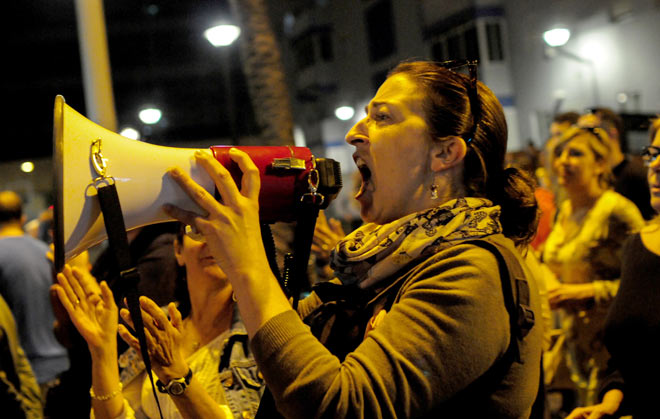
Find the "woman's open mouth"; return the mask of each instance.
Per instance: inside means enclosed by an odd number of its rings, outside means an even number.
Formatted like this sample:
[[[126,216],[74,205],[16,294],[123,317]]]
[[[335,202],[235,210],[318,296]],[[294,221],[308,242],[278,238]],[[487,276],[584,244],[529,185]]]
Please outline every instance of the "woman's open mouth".
[[[361,183],[360,188],[358,192],[355,196],[355,199],[359,199],[365,192],[369,190],[369,191],[373,190],[373,186],[370,182],[371,178],[371,171],[364,160],[360,157],[356,157],[355,160],[356,165],[360,173],[362,182]]]

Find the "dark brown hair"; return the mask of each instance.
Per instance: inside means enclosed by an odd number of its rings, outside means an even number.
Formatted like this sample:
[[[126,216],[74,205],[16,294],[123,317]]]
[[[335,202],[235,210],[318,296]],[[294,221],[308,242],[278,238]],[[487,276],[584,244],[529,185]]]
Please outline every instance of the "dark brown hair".
[[[660,114],[655,117],[655,118],[651,119],[649,126],[649,144],[652,144],[658,131],[660,130]]]
[[[557,114],[553,117],[553,121],[551,122],[555,122],[560,124],[564,123],[568,123],[571,125],[573,125],[577,123],[580,116],[580,114],[574,111],[567,111],[569,112],[565,112]]]
[[[178,303],[178,307],[177,307],[183,318],[187,317],[191,311],[191,304],[187,281],[187,274],[185,265],[181,266],[177,265],[177,275],[175,285],[175,292],[174,290],[175,297]],[[184,239],[186,225],[177,221],[175,228],[176,228],[175,247],[177,243],[182,248]]]
[[[418,61],[401,63],[391,71],[388,77],[397,74],[404,74],[419,85],[427,96],[423,105],[432,140],[439,141],[449,136],[468,137],[463,176],[467,196],[486,197],[502,208],[500,220],[503,228],[503,233],[518,245],[528,243],[534,236],[538,219],[538,208],[534,194],[534,181],[529,175],[514,167],[504,168],[505,157],[507,145],[507,125],[501,104],[489,88],[481,82],[477,82],[477,99],[475,103],[480,109],[471,109],[469,94],[470,81],[467,76],[447,69],[433,62]],[[472,129],[475,133],[470,136]]]
[[[21,198],[16,192],[7,190],[8,191],[0,191],[0,223],[3,223],[11,221],[19,221],[23,214],[23,207]]]

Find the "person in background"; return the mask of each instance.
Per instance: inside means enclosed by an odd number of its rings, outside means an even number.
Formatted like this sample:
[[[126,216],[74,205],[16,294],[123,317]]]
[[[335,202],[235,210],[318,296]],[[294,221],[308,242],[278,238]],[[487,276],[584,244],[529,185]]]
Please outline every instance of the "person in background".
[[[167,314],[152,300],[144,296],[139,297],[148,337],[157,337],[167,330],[173,340],[163,341],[150,354],[153,371],[160,381],[158,397],[164,418],[195,417],[241,418],[254,416],[261,396],[262,382],[257,373],[255,362],[248,349],[246,332],[233,299],[233,291],[227,277],[215,262],[206,244],[188,237],[181,226],[174,242],[174,252],[181,276],[178,282],[178,309],[174,303],[167,305]],[[94,418],[140,417],[157,418],[159,414],[149,381],[139,354],[139,344],[124,325],[118,325],[118,310],[112,291],[105,281],[99,285],[89,272],[66,265],[62,273],[57,276],[58,284],[53,287],[76,328],[87,342],[92,360],[90,393]],[[117,330],[132,348],[118,356],[117,348]],[[181,376],[184,389],[168,386]],[[132,326],[127,310],[122,309],[121,317]]]
[[[515,168],[504,168],[507,134],[504,111],[492,91],[476,79],[476,63],[404,62],[392,70],[367,107],[367,115],[348,132],[345,140],[355,148],[354,160],[362,178],[357,196],[365,223],[337,244],[330,259],[337,278],[319,287],[294,311],[269,267],[260,232],[258,204],[260,181],[258,170],[247,154],[234,148],[228,152],[244,174],[238,187],[225,168],[206,152],[197,152],[194,159],[211,175],[222,198],[221,203],[177,167],[168,172],[204,210],[203,216],[168,205],[164,210],[203,234],[214,257],[231,280],[256,358],[280,414],[290,418],[331,417],[471,417],[528,418],[537,395],[540,374],[542,326],[523,321],[511,325],[503,288],[506,276],[499,268],[496,253],[481,246],[487,240],[521,272],[519,279],[529,286],[529,310],[540,313],[539,295],[514,245],[530,242],[538,216],[531,178]],[[467,67],[470,76],[457,72]],[[516,351],[522,363],[513,361]]]
[[[624,124],[622,117],[609,108],[594,108],[589,113],[582,115],[577,124],[584,127],[600,127],[606,131],[610,140],[610,155],[609,162],[614,178],[613,186],[614,191],[624,196],[637,205],[644,219],[648,220],[653,217],[655,213],[650,205],[650,199],[646,177],[646,170],[643,164],[639,159],[627,154],[627,142]]]
[[[571,110],[554,116],[549,128],[549,137],[544,145],[543,149],[540,154],[539,161],[539,166],[536,171],[536,176],[541,186],[551,191],[557,198],[560,191],[552,168],[552,157],[554,148],[564,132],[578,121],[580,114]],[[561,200],[557,200],[556,202],[557,206]]]
[[[605,328],[604,342],[611,356],[609,363],[609,373],[600,389],[600,403],[575,409],[567,419],[598,419],[606,415],[631,415],[636,419],[658,418],[657,398],[660,393],[660,386],[656,377],[660,376],[660,313],[658,309],[660,302],[660,283],[657,276],[660,271],[660,215],[660,173],[660,117],[652,122],[650,129],[650,145],[643,150],[642,156],[646,166],[651,205],[657,214],[639,233],[628,238],[623,247],[622,276],[618,293],[608,313]]]
[[[43,418],[43,410],[40,390],[32,369],[20,345],[18,334],[13,316],[4,299],[0,295],[0,405],[2,409],[3,417],[22,419],[36,419]]]
[[[57,340],[53,328],[55,318],[48,291],[53,281],[53,266],[46,256],[49,249],[47,244],[24,233],[22,226],[25,220],[20,196],[12,191],[1,191],[0,196],[0,293],[11,309],[17,324],[21,344],[29,360],[42,391],[42,399],[45,400],[49,389],[57,384],[58,375],[69,368],[69,361],[66,350]]]
[[[645,223],[636,206],[630,201],[612,190],[610,185],[611,173],[609,163],[609,140],[604,130],[597,128],[590,129],[574,127],[565,132],[554,149],[553,165],[560,185],[566,192],[566,199],[559,209],[555,224],[546,241],[542,260],[553,271],[560,283],[557,287],[547,291],[551,308],[560,310],[562,327],[566,341],[566,363],[577,392],[578,404],[593,404],[604,372],[608,355],[602,341],[603,325],[608,308],[617,291],[621,261],[621,246],[627,235],[640,229]]]

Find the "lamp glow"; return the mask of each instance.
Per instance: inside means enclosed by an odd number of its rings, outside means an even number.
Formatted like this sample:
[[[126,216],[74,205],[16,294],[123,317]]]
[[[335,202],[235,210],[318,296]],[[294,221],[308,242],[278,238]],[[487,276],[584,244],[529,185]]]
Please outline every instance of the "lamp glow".
[[[152,125],[157,123],[162,118],[162,113],[160,109],[154,108],[147,108],[140,111],[138,116],[142,122],[148,125]]]
[[[135,129],[130,127],[125,127],[119,134],[123,136],[134,140],[139,140],[140,138],[140,133],[136,130]]]
[[[565,28],[556,28],[543,32],[543,39],[549,46],[554,47],[562,46],[566,44],[570,38],[570,31]]]
[[[32,162],[28,161],[24,162],[23,162],[20,167],[21,171],[28,173],[32,172],[34,169],[34,165]]]
[[[232,44],[240,35],[241,31],[238,26],[232,25],[223,24],[207,29],[204,33],[205,38],[215,47],[226,46]]]
[[[340,106],[342,107],[338,107],[335,111],[335,115],[338,119],[343,120],[348,120],[352,118],[354,116],[355,112],[353,107],[349,106]]]

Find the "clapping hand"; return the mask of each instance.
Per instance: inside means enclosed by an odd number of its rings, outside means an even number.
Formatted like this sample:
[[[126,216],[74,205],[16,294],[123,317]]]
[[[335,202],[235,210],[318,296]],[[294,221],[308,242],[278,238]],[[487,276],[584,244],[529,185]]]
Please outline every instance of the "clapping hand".
[[[331,251],[335,248],[336,244],[345,237],[345,233],[339,220],[332,218],[328,221],[323,211],[320,211],[315,228],[311,250],[315,254],[318,261],[325,264],[329,263]]]
[[[100,351],[110,347],[116,347],[116,337],[118,320],[117,313],[118,309],[114,301],[112,292],[105,281],[99,285],[96,280],[88,271],[78,268],[72,268],[66,264],[62,271],[57,276],[58,283],[52,286],[74,325],[87,343],[91,351]]]
[[[168,305],[169,319],[157,304],[147,297],[141,296],[140,305],[148,352],[154,372],[163,382],[168,382],[172,379],[185,376],[188,371],[188,366],[182,353],[183,335],[183,318],[173,302]],[[119,325],[119,333],[124,341],[141,354],[139,340],[123,325]],[[120,312],[122,319],[134,329],[129,310],[123,308]]]

